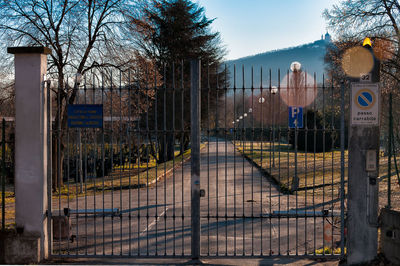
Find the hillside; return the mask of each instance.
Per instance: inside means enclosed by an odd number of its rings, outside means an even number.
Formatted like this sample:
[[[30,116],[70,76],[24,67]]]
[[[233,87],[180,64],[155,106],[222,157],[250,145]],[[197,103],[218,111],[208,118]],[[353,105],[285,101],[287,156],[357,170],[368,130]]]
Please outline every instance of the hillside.
[[[245,88],[251,87],[251,69],[253,66],[253,84],[255,88],[259,88],[261,79],[261,66],[263,70],[262,80],[263,87],[269,87],[269,71],[271,68],[272,77],[271,81],[273,85],[278,85],[278,70],[279,68],[281,73],[280,77],[281,81],[289,69],[291,63],[298,60],[302,65],[302,69],[312,75],[316,73],[318,82],[322,81],[322,76],[324,72],[324,58],[327,46],[331,44],[330,38],[329,34],[325,34],[325,39],[318,40],[312,43],[306,44],[300,46],[273,51],[268,52],[241,58],[235,60],[227,61],[226,64],[230,74],[230,87],[234,87],[234,66],[236,66],[236,88],[242,88],[243,84],[243,74],[242,67],[244,67]]]

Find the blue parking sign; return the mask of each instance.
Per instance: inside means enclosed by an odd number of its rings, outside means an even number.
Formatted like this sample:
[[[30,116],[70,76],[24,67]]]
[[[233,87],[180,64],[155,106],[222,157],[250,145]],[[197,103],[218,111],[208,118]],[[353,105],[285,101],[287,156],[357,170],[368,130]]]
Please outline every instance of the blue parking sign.
[[[289,128],[303,128],[303,107],[289,106]]]

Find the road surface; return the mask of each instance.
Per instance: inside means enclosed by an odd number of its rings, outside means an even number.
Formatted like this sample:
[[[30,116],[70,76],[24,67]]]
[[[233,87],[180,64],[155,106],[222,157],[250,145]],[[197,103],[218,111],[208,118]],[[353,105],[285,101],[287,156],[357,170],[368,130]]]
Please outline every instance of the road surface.
[[[274,212],[294,209],[301,210],[306,206],[304,198],[280,193],[275,185],[256,168],[236,151],[232,143],[219,139],[211,139],[201,153],[201,188],[206,191],[206,196],[201,198],[201,254],[205,256],[255,256],[309,254],[322,247],[324,231],[329,234],[329,227],[324,219],[319,217],[293,218],[271,216]],[[73,242],[65,240],[53,242],[53,254],[74,255],[159,256],[191,256],[190,161],[188,161],[168,176],[145,188],[126,190],[119,190],[94,196],[80,197],[69,202],[64,199],[53,201],[53,210],[66,208],[75,209],[119,209],[120,215],[112,215],[107,212],[103,215],[71,215],[72,233],[75,237]],[[55,235],[59,231],[55,228]]]

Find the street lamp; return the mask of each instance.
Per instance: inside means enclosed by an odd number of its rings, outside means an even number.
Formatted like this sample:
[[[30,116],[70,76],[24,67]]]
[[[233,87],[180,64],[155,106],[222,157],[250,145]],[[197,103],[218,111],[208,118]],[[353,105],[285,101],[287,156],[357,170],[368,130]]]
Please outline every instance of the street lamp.
[[[265,102],[265,98],[264,97],[260,97],[259,100],[258,100],[260,104],[264,103]]]
[[[247,117],[247,113],[244,113],[243,116],[246,117]]]
[[[301,63],[296,61],[292,62],[290,66],[290,70],[293,72],[296,72],[300,70],[301,68]]]

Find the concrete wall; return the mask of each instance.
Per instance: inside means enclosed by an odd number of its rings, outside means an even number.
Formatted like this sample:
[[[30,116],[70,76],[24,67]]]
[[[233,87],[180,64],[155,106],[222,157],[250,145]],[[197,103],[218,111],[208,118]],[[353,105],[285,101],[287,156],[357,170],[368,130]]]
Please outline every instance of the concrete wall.
[[[382,209],[380,216],[381,226],[380,242],[381,244],[381,251],[389,261],[395,265],[400,265],[400,212],[392,210],[386,209]]]
[[[23,234],[18,234],[14,231],[8,231],[4,232],[0,232],[0,264],[24,264],[39,263],[41,250],[40,249],[40,236],[27,236]]]

